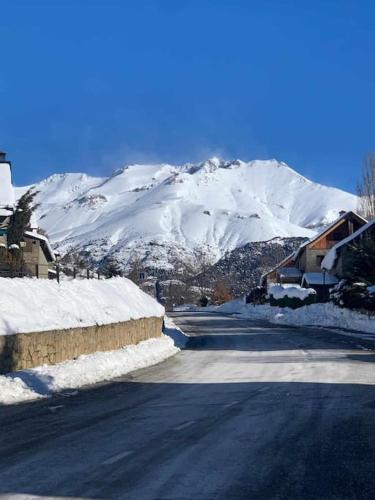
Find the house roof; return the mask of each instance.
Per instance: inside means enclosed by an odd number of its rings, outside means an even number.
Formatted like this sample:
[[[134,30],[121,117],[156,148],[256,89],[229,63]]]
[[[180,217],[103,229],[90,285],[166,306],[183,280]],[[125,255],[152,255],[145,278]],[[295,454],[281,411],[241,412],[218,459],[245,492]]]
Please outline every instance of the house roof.
[[[36,232],[32,231],[25,231],[24,236],[38,240],[41,242],[41,246],[45,254],[46,258],[48,262],[52,262],[55,261],[55,255],[47,237]]]
[[[6,208],[0,208],[0,216],[6,216],[6,217],[11,215],[13,214],[13,210],[10,210]]]
[[[305,248],[311,244],[317,242],[328,234],[341,224],[341,222],[349,218],[349,216],[357,219],[357,220],[365,225],[368,221],[362,217],[354,211],[348,211],[341,215],[341,216],[328,226],[325,229],[309,240],[301,245],[297,250],[294,255],[294,260],[298,257],[303,250]]]
[[[298,268],[294,267],[283,267],[277,269],[277,275],[278,273],[280,277],[287,277],[294,278],[298,278],[302,276],[302,273]]]
[[[303,277],[302,278],[302,284],[304,281],[309,285],[333,285],[338,283],[339,281],[336,277],[330,274],[321,272],[311,272],[309,273],[304,273]]]
[[[292,261],[292,256],[293,258],[294,253],[292,253],[282,260],[279,264],[268,271],[262,274],[260,278],[260,283],[262,283],[265,277],[274,272],[281,267],[286,265],[287,263]]]
[[[322,269],[329,270],[333,269],[341,249],[349,244],[358,237],[362,234],[375,226],[375,219],[374,219],[363,226],[356,231],[352,234],[335,245],[327,254],[324,258],[321,264]]]
[[[349,211],[344,213],[337,219],[323,230],[315,236],[309,240],[303,243],[296,251],[289,255],[279,263],[271,269],[262,275],[260,279],[260,283],[262,283],[265,277],[274,272],[277,271],[280,267],[284,267],[287,263],[295,261],[303,250],[305,248],[309,245],[318,241],[327,234],[333,230],[344,220],[351,216],[358,219],[357,220],[365,225],[367,222],[366,220],[354,211]]]

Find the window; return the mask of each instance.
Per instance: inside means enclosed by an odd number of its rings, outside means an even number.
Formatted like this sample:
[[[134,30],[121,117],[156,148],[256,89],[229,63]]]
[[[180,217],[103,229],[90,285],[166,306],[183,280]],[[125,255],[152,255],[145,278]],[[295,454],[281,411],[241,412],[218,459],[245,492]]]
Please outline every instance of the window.
[[[324,258],[324,255],[317,255],[316,258],[316,264],[320,267],[322,262]]]

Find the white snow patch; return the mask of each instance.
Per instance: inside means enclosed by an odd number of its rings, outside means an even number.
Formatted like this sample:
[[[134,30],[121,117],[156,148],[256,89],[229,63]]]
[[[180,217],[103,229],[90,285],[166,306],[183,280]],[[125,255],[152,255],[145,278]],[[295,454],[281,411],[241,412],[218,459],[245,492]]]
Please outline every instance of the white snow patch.
[[[114,278],[106,280],[78,280],[64,281],[59,284],[55,281],[21,278],[16,279],[0,278],[0,335],[81,327],[96,325],[102,325],[155,316],[161,318],[164,314],[164,308],[153,298],[144,292],[131,281],[125,278]]]
[[[282,285],[271,285],[268,291],[269,295],[272,295],[274,299],[278,300],[279,299],[283,299],[284,297],[293,298],[297,298],[301,300],[305,300],[308,296],[312,295],[316,295],[316,291],[311,288],[302,288],[298,285],[286,287]]]
[[[187,344],[188,340],[189,337],[176,325],[170,317],[166,316],[165,319],[165,334],[172,338],[172,341],[173,339],[175,345],[180,348],[184,348]]]
[[[11,373],[4,375],[0,375],[0,404],[11,404],[44,397],[68,389],[72,389],[122,376],[132,371],[147,367],[163,361],[169,357],[176,354],[179,350],[174,344],[172,339],[164,335],[160,338],[150,339],[135,345],[131,345],[115,351],[99,352],[88,355],[83,355],[76,359],[53,365],[47,365]]]
[[[269,305],[259,305],[245,304],[243,299],[229,302],[217,308],[216,311],[225,313],[238,314],[246,318],[257,320],[266,320],[273,323],[296,326],[318,326],[340,328],[375,334],[375,316],[370,314],[364,314],[351,310],[337,307],[331,303],[323,303],[313,304],[296,309],[273,307]]]
[[[11,172],[11,168],[9,162],[1,162],[0,165],[0,207],[13,207],[15,202],[15,197],[14,190],[12,185]]]

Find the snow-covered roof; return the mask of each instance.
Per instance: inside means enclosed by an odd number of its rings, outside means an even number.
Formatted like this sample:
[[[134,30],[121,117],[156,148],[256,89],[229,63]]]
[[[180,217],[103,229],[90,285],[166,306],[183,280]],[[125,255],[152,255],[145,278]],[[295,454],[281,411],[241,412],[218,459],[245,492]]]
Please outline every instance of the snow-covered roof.
[[[260,279],[260,283],[262,283],[263,279],[268,275],[274,272],[275,272],[284,265],[290,261],[293,258],[294,252],[286,257],[276,266],[269,270],[263,274],[262,274]]]
[[[7,162],[1,162],[0,165],[0,207],[13,207],[15,202],[14,190],[12,185],[11,172],[11,165]]]
[[[302,276],[302,273],[298,268],[294,267],[284,267],[277,270],[277,274],[281,277],[298,278]]]
[[[286,287],[282,285],[274,285],[269,288],[268,292],[275,300],[282,299],[285,297],[292,298],[298,298],[304,300],[310,295],[316,295],[316,290],[308,288],[303,288],[299,286]]]
[[[302,283],[305,282],[309,285],[334,285],[338,283],[339,281],[336,277],[330,274],[322,272],[321,273],[317,272],[308,272],[310,273],[305,273],[302,278]]]
[[[43,243],[42,247],[46,250],[49,255],[50,259],[50,261],[55,261],[55,254],[53,250],[47,237],[38,233],[35,231],[26,231],[24,234],[25,237],[28,237],[33,238],[39,240]]]
[[[362,234],[374,226],[375,226],[375,219],[374,219],[363,226],[356,231],[352,234],[335,245],[326,255],[323,260],[321,264],[322,269],[329,270],[333,269],[335,265],[337,257],[338,257],[338,253],[342,247],[346,246]]]
[[[328,233],[339,223],[347,218],[349,214],[351,214],[355,217],[362,221],[365,225],[367,222],[367,220],[360,216],[360,215],[353,211],[349,211],[344,213],[337,219],[320,232],[315,236],[301,245],[295,252],[293,256],[294,259],[298,257],[301,251],[306,247],[312,243],[318,240],[323,236]]]
[[[0,208],[0,216],[6,216],[4,217],[11,216],[13,213],[13,211],[5,208]]]
[[[276,266],[262,275],[260,279],[260,283],[262,283],[265,277],[281,268],[290,261],[295,261],[298,257],[302,250],[312,243],[316,241],[329,232],[338,224],[343,220],[347,218],[350,213],[365,224],[367,223],[366,219],[365,219],[355,212],[353,211],[348,211],[344,213],[337,219],[316,235],[299,246],[299,248],[289,255],[284,259]]]

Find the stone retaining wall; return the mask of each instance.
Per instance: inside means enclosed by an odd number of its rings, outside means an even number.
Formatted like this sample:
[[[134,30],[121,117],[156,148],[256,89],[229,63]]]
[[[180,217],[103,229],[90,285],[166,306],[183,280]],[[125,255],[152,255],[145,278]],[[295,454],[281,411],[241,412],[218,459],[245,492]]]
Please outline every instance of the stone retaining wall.
[[[112,324],[60,330],[56,330],[0,336],[0,373],[35,367],[45,364],[53,364],[78,357],[83,354],[89,354],[94,352],[115,350],[127,345],[135,344],[141,341],[161,336],[163,318],[152,317]]]

